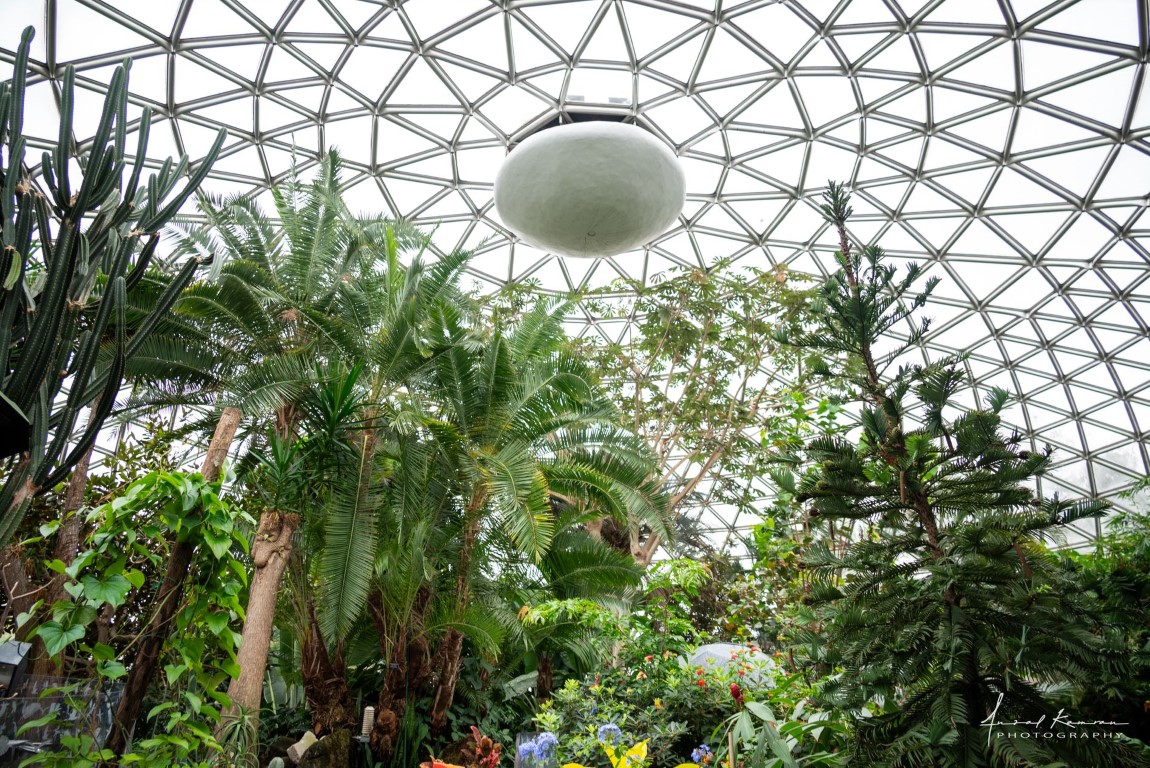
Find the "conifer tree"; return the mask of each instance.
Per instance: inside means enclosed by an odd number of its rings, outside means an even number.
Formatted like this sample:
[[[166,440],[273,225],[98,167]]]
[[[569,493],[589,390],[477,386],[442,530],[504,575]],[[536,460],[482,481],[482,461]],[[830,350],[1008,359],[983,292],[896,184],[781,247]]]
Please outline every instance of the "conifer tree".
[[[828,280],[815,303],[815,327],[783,339],[797,346],[859,361],[844,374],[861,402],[861,436],[854,442],[837,435],[814,440],[807,449],[812,465],[793,490],[806,507],[813,527],[852,531],[849,545],[835,548],[816,542],[803,555],[811,578],[806,626],[798,635],[817,656],[838,669],[823,691],[830,703],[859,712],[854,757],[863,766],[1079,766],[1146,765],[1139,743],[1122,738],[1079,738],[1082,731],[1118,732],[1114,726],[1067,728],[1053,722],[1060,710],[1045,694],[1055,686],[1082,684],[1103,669],[1109,674],[1129,673],[1129,659],[1093,618],[1095,605],[1049,545],[1069,523],[1105,513],[1105,503],[1038,497],[1032,485],[1050,467],[1050,450],[1030,451],[1022,437],[1003,428],[1001,414],[1009,393],[995,388],[975,410],[963,410],[954,399],[968,384],[960,356],[889,369],[924,337],[930,322],[913,317],[938,281],[932,277],[916,292],[923,268],[913,263],[900,273],[877,246],[855,249],[846,234],[850,198],[841,184],[830,183],[822,210],[840,236],[839,271]],[[876,350],[898,325],[911,331],[885,355]],[[1059,731],[1078,730],[1076,737],[1057,736]]]

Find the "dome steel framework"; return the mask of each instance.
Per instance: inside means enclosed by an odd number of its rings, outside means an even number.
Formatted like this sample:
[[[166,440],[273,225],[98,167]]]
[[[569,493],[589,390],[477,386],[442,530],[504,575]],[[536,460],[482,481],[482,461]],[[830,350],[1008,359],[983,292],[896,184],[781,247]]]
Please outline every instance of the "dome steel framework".
[[[831,269],[835,239],[817,211],[818,197],[827,179],[847,180],[854,192],[853,238],[860,244],[879,242],[896,257],[926,261],[942,282],[927,308],[936,321],[920,352],[926,356],[965,349],[976,391],[996,384],[1019,396],[1007,418],[1028,440],[1056,447],[1057,468],[1043,490],[1113,497],[1147,472],[1150,419],[1150,151],[1150,0],[267,0],[0,0],[0,57],[9,63],[22,27],[37,26],[25,128],[34,149],[57,132],[58,81],[64,64],[75,64],[78,84],[76,126],[93,126],[114,64],[131,55],[131,103],[155,110],[151,155],[202,157],[219,126],[228,127],[229,141],[205,186],[212,192],[260,195],[287,174],[294,156],[306,168],[329,146],[346,156],[348,197],[354,207],[435,224],[438,249],[477,248],[471,274],[486,289],[527,279],[553,291],[603,288],[621,277],[641,282],[674,266],[705,267],[720,257],[763,269],[780,263],[817,276]],[[491,183],[508,148],[543,125],[588,109],[640,123],[681,156],[687,175],[687,205],[676,226],[643,249],[600,261],[563,259],[516,241],[496,218]],[[728,509],[700,508],[701,527],[722,532],[743,524]],[[625,334],[627,324],[605,323],[583,309],[576,332]]]

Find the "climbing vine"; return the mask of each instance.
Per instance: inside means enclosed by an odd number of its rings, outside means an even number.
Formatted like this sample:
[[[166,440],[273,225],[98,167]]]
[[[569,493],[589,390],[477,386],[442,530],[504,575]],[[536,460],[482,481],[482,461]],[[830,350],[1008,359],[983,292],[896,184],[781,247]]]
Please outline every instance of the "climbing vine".
[[[22,737],[34,740],[35,733],[61,733],[59,748],[30,757],[23,765],[75,766],[112,765],[166,766],[175,764],[197,766],[214,765],[224,750],[214,734],[229,703],[224,688],[237,673],[236,650],[240,637],[233,627],[242,619],[248,571],[237,557],[248,552],[247,532],[254,521],[236,506],[220,498],[220,484],[206,481],[201,474],[156,470],[131,483],[120,496],[85,513],[84,529],[88,531],[83,549],[70,565],[58,560],[46,562],[46,568],[64,575],[66,597],[50,605],[39,604],[18,618],[18,623],[39,622],[32,634],[40,638],[56,664],[85,672],[88,680],[57,689],[61,703],[49,713],[22,726]],[[162,702],[148,712],[132,751],[118,756],[103,748],[98,718],[84,718],[85,697],[94,690],[113,695],[136,646],[133,638],[116,636],[117,613],[157,590],[144,574],[161,570],[171,544],[178,539],[196,544],[188,587],[166,637],[163,655]],[[60,523],[54,522],[41,527],[42,536],[51,537]],[[93,723],[86,732],[78,723]]]

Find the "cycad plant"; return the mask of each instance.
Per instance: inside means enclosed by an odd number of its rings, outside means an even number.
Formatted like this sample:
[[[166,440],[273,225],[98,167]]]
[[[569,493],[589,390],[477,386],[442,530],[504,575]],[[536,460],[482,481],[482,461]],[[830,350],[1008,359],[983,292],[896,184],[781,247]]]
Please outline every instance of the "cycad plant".
[[[257,434],[266,434],[271,451],[292,452],[294,443],[306,436],[301,409],[313,390],[325,384],[323,372],[342,364],[361,367],[371,362],[380,338],[414,333],[406,323],[419,281],[405,280],[396,255],[400,245],[422,243],[416,230],[377,218],[362,218],[351,214],[340,194],[340,157],[331,151],[322,158],[316,178],[308,184],[295,177],[272,190],[278,223],[263,213],[254,202],[241,198],[201,201],[208,224],[186,228],[177,251],[218,255],[220,265],[210,279],[192,286],[176,305],[177,315],[217,350],[219,388],[223,400],[255,421]],[[228,691],[237,709],[258,713],[278,591],[307,505],[266,508],[253,543],[254,570],[239,657],[241,672]],[[463,256],[447,258],[442,269],[452,274],[461,267]],[[402,352],[420,359],[420,349],[399,341]],[[387,360],[383,365],[402,368],[410,363]]]
[[[464,633],[459,627],[471,605],[473,580],[483,564],[475,557],[486,534],[498,529],[525,558],[538,561],[545,556],[557,531],[553,500],[570,504],[581,514],[580,524],[609,516],[621,522],[636,520],[668,536],[667,498],[653,476],[653,457],[635,436],[617,427],[617,412],[604,391],[595,385],[589,365],[567,351],[563,322],[570,305],[556,300],[541,300],[508,328],[497,321],[488,338],[477,345],[454,307],[438,307],[445,350],[434,367],[427,399],[433,406],[424,422],[451,471],[451,481],[459,505],[457,542],[452,567],[455,584],[453,621],[439,642],[434,664],[440,673],[430,718],[432,731],[445,730],[461,665]]]
[[[840,235],[839,271],[826,282],[816,303],[815,329],[786,339],[801,347],[854,357],[860,372],[846,374],[862,402],[861,435],[856,442],[839,437],[817,438],[807,449],[816,466],[800,480],[797,496],[807,506],[813,527],[845,524],[855,531],[849,545],[834,552],[825,542],[807,548],[803,563],[813,576],[808,629],[801,636],[822,659],[840,668],[823,691],[831,704],[874,715],[857,720],[855,751],[860,764],[870,766],[1094,766],[1143,764],[1120,739],[1065,738],[1053,720],[1059,710],[1043,694],[1052,687],[1084,683],[1102,669],[1112,676],[1129,670],[1128,659],[1092,617],[1096,604],[1047,547],[1069,523],[1103,514],[1104,503],[1039,497],[1032,482],[1050,467],[1050,452],[1030,450],[1019,435],[1003,429],[1001,412],[1009,394],[991,389],[981,405],[966,411],[955,403],[956,395],[969,384],[960,357],[888,369],[923,338],[929,323],[912,319],[937,281],[914,291],[923,268],[911,264],[900,276],[879,247],[854,248],[848,238],[849,196],[841,185],[831,183],[822,209]],[[879,342],[901,326],[910,332],[886,354],[878,353]]]
[[[9,539],[34,496],[62,481],[90,449],[111,412],[128,363],[192,277],[200,261],[190,258],[178,271],[163,278],[164,287],[144,316],[131,323],[126,316],[133,294],[152,267],[159,233],[204,179],[225,139],[223,131],[180,192],[174,191],[189,169],[187,158],[165,162],[157,172],[142,180],[151,113],[146,106],[140,118],[134,164],[127,179],[127,105],[129,61],[114,71],[90,148],[81,154],[73,139],[74,70],[67,66],[62,79],[59,140],[52,150],[43,152],[41,170],[44,193],[25,175],[26,140],[22,132],[25,85],[32,28],[25,29],[15,58],[12,82],[0,84],[0,144],[5,149],[0,171],[0,371],[3,377],[3,408],[8,456],[20,456],[6,468],[0,499],[0,545]],[[91,409],[81,434],[74,434],[81,413]],[[79,159],[83,179],[74,179],[70,165]]]
[[[361,610],[366,587],[357,576],[373,572],[372,552],[357,560],[374,538],[361,534],[374,518],[377,432],[388,436],[394,416],[392,394],[436,356],[423,342],[421,325],[431,303],[452,292],[467,254],[450,254],[426,269],[418,254],[406,269],[399,263],[399,253],[423,248],[427,239],[408,225],[351,214],[341,197],[339,156],[329,151],[310,184],[294,177],[273,191],[276,221],[268,217],[251,201],[241,198],[202,201],[207,224],[185,228],[178,251],[219,256],[218,269],[206,280],[190,287],[176,306],[175,321],[186,324],[198,343],[216,347],[215,386],[208,393],[243,413],[254,424],[255,446],[263,471],[243,480],[259,490],[261,476],[266,503],[253,544],[254,571],[239,658],[241,673],[228,689],[234,705],[254,719],[258,711],[280,584],[293,558],[306,581],[316,569],[338,570],[340,575],[303,585],[298,636],[305,658],[314,661],[303,675],[317,723],[329,729],[345,725],[340,689],[326,690],[331,675],[307,676],[308,669],[332,667],[350,613]],[[325,529],[333,528],[332,553],[326,557]],[[296,549],[302,531],[304,549]]]

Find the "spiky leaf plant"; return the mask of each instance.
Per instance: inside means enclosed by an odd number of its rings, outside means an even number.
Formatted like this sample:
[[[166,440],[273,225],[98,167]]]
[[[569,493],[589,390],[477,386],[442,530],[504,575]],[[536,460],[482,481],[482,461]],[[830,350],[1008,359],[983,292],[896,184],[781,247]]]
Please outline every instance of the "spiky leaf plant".
[[[0,85],[0,145],[5,150],[0,166],[0,359],[5,405],[15,419],[25,419],[31,435],[15,447],[0,490],[0,545],[7,541],[35,495],[61,481],[90,447],[111,412],[129,362],[190,279],[199,261],[189,260],[170,277],[144,317],[133,322],[126,320],[126,307],[153,264],[159,232],[204,179],[224,140],[224,131],[180,191],[174,191],[189,169],[186,155],[177,164],[168,159],[157,172],[142,180],[151,113],[145,108],[138,124],[139,137],[127,182],[127,105],[129,60],[114,71],[91,145],[81,150],[73,140],[74,69],[67,67],[62,78],[58,144],[41,156],[42,191],[26,177],[23,117],[29,49],[34,30],[26,28],[15,58],[13,80]],[[91,409],[84,429],[76,435],[77,420],[85,409]],[[83,178],[75,178],[69,165],[77,158]]]
[[[831,703],[864,714],[857,723],[856,758],[864,766],[1097,766],[1146,764],[1122,738],[1064,738],[1053,721],[1059,710],[1043,694],[1054,686],[1081,684],[1102,670],[1121,676],[1130,662],[1092,617],[1095,604],[1047,547],[1069,523],[1103,514],[1104,503],[1038,497],[1033,484],[1050,466],[1050,451],[1029,451],[1022,438],[1003,429],[1001,413],[1009,395],[996,388],[973,410],[960,408],[955,396],[969,385],[960,356],[890,370],[891,365],[924,337],[930,323],[913,317],[938,281],[932,279],[916,292],[923,268],[912,264],[900,274],[878,247],[853,248],[846,231],[850,197],[841,185],[831,183],[822,210],[840,235],[839,271],[826,282],[816,303],[815,328],[785,340],[804,348],[851,355],[861,362],[857,374],[845,373],[861,401],[861,435],[856,442],[834,436],[816,440],[807,448],[815,467],[800,481],[798,498],[807,505],[812,526],[854,530],[848,545],[809,547],[804,564],[812,576],[810,623],[802,637],[819,657],[840,669],[823,691]],[[877,346],[897,327],[910,330],[891,352],[880,356]]]

